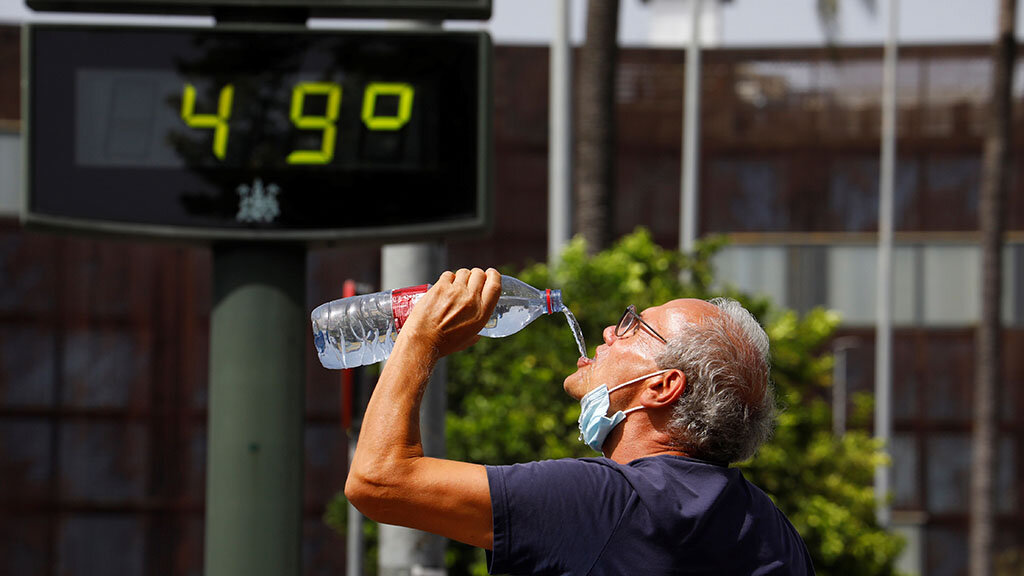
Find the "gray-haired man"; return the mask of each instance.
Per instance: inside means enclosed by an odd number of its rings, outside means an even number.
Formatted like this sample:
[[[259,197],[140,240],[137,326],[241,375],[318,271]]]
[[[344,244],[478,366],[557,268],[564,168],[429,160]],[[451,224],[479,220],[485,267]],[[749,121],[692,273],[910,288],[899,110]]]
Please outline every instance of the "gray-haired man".
[[[475,343],[500,294],[500,276],[495,270],[446,272],[416,306],[402,331],[367,409],[359,444],[346,486],[347,497],[367,516],[381,522],[422,529],[488,549],[491,573],[530,574],[813,574],[812,562],[800,537],[771,500],[727,464],[750,457],[772,429],[776,409],[769,376],[767,337],[751,315],[732,300],[676,300],[638,313],[630,306],[617,326],[606,327],[594,360],[580,358],[577,371],[564,379],[564,391],[581,402],[581,437],[606,457],[549,461],[494,467],[423,457],[418,428],[419,401],[436,359]]]

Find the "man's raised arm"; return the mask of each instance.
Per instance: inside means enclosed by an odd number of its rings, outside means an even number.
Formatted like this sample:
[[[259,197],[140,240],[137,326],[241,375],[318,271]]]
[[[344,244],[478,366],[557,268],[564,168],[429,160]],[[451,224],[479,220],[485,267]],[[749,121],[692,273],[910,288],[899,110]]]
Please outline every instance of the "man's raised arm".
[[[419,428],[420,403],[431,372],[439,359],[473,344],[495,308],[501,292],[501,276],[496,270],[460,269],[457,273],[445,272],[416,305],[400,333],[366,409],[356,450],[345,487],[345,493],[350,502],[366,516],[378,522],[415,528],[488,549],[493,546],[492,511],[486,469],[481,465],[424,457]]]

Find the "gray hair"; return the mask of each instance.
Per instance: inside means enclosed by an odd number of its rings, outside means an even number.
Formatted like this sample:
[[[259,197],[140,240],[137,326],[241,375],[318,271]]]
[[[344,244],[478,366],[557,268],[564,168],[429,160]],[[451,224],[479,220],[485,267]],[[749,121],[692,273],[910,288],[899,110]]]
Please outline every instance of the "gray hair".
[[[680,369],[686,377],[686,388],[674,407],[670,428],[675,444],[683,451],[696,458],[717,462],[730,463],[748,459],[772,435],[777,409],[770,377],[769,342],[766,334],[753,315],[733,299],[716,298],[709,301],[719,309],[720,314],[705,316],[700,323],[688,323],[683,330],[669,339],[667,346],[655,359],[660,369]]]

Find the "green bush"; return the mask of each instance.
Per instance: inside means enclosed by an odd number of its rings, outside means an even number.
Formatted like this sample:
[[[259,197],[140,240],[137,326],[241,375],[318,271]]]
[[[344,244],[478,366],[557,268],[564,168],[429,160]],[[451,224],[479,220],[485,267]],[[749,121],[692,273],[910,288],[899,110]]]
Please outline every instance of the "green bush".
[[[830,384],[832,360],[824,347],[839,321],[835,314],[819,309],[800,317],[765,300],[727,289],[712,293],[711,255],[723,244],[720,238],[701,243],[693,257],[660,248],[643,229],[621,239],[613,248],[588,258],[582,240],[573,240],[554,269],[540,263],[521,270],[502,270],[536,287],[561,287],[564,300],[582,324],[591,354],[603,328],[617,321],[627,303],[642,309],[679,297],[708,298],[722,294],[739,300],[762,322],[772,342],[773,378],[783,409],[774,439],[750,461],[740,465],[745,475],[770,495],[804,537],[819,575],[894,575],[894,561],[901,547],[899,539],[876,525],[872,483],[874,466],[886,457],[866,433],[856,430],[837,440],[831,433],[831,411],[822,394]],[[505,464],[542,459],[597,455],[577,440],[579,404],[562,391],[562,380],[576,368],[577,351],[570,330],[562,317],[544,317],[516,335],[501,339],[486,339],[449,359],[449,412],[446,420],[449,458],[487,464]],[[482,550],[453,544],[448,555],[450,574],[486,574]]]

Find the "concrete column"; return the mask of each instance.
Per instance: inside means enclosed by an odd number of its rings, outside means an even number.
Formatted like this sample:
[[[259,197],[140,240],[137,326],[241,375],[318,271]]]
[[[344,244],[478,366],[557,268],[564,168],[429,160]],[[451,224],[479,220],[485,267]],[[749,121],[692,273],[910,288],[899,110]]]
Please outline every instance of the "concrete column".
[[[380,525],[379,576],[442,576],[446,574],[445,563],[446,538],[398,526]],[[382,253],[382,289],[386,290],[434,282],[447,265],[446,250],[442,243],[415,243],[384,246]],[[445,457],[446,360],[442,359],[437,365],[426,390],[421,408],[421,435],[425,456]]]

